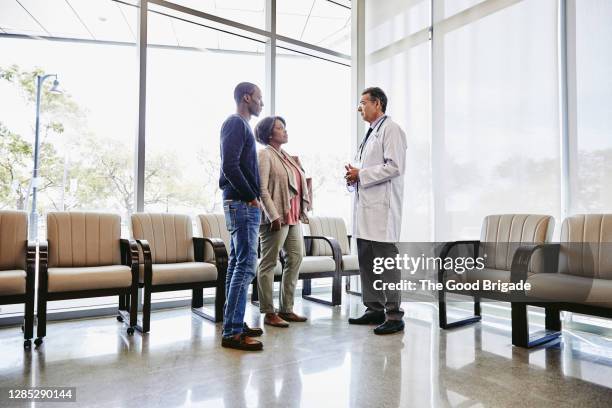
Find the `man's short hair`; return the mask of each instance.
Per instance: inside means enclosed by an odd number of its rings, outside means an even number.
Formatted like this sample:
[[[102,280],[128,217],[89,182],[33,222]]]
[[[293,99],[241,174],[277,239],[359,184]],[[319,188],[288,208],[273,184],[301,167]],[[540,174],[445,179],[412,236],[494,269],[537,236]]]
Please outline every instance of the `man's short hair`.
[[[387,97],[383,90],[381,88],[377,87],[369,87],[364,90],[361,95],[363,95],[361,96],[368,94],[370,97],[370,99],[373,103],[376,99],[377,100],[381,103],[382,112],[384,113],[386,112],[387,102]]]
[[[241,102],[244,95],[252,95],[255,90],[258,87],[254,84],[249,82],[241,82],[235,87],[234,92],[234,99],[237,105]]]

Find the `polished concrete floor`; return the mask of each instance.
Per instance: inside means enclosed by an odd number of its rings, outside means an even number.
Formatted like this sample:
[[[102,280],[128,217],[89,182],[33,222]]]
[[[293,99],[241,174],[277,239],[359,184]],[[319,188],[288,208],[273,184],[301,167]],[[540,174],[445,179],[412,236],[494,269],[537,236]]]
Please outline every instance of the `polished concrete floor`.
[[[24,352],[18,327],[0,329],[0,387],[49,386],[68,386],[77,388],[77,403],[28,404],[24,406],[152,407],[200,406],[205,407],[481,407],[509,407],[612,406],[612,339],[565,330],[561,343],[553,347],[529,351],[512,347],[508,322],[493,320],[450,331],[438,330],[437,311],[431,304],[404,302],[406,328],[403,334],[382,337],[371,334],[372,327],[350,326],[346,323],[347,315],[357,315],[363,310],[358,297],[346,296],[343,306],[335,308],[298,300],[295,309],[311,318],[307,323],[293,323],[289,329],[267,328],[263,338],[265,350],[250,354],[220,347],[220,327],[191,314],[188,308],[154,312],[151,334],[127,336],[125,328],[112,317],[49,323],[45,343],[37,350]],[[251,325],[259,321],[259,311],[249,304],[246,319]],[[1,399],[0,406],[14,406]]]

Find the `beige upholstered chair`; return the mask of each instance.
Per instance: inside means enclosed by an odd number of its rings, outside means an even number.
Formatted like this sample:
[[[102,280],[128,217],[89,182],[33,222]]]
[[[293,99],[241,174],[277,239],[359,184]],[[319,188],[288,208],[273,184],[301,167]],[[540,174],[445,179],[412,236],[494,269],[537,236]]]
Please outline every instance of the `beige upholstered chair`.
[[[340,272],[341,276],[359,275],[359,264],[357,254],[352,254],[350,244],[351,236],[347,234],[347,230],[346,225],[343,219],[338,217],[314,217],[309,217],[309,227],[311,235],[320,236],[327,236],[335,238],[339,245],[342,253],[342,260]],[[317,240],[312,242],[312,255],[317,256],[333,256],[331,246],[324,241]],[[345,286],[347,293],[361,295],[360,293],[350,290],[350,280],[347,278]]]
[[[230,249],[230,234],[226,226],[224,214],[202,214],[198,216],[199,226],[203,237],[214,238],[219,238],[224,242],[228,252]],[[282,275],[283,267],[279,257],[279,259],[274,270],[275,281],[280,281]],[[258,304],[257,279],[255,278],[253,282],[251,301],[254,304]],[[205,259],[214,259],[214,254],[211,247],[208,244],[205,248]],[[258,264],[259,266],[260,259],[258,259]]]
[[[35,243],[27,241],[28,222],[26,213],[21,211],[0,211],[0,305],[24,303],[25,308],[23,328],[24,336],[24,348],[30,348],[33,333],[35,286],[35,266],[36,248]]]
[[[300,269],[298,279],[304,280],[302,295],[305,299],[329,305],[333,305],[340,304],[341,293],[339,293],[340,286],[336,271],[337,267],[333,256],[329,255],[323,256],[305,256]],[[198,216],[199,222],[203,236],[220,238],[225,242],[228,249],[230,248],[230,235],[226,226],[224,214],[207,214]],[[334,287],[336,291],[333,296],[332,302],[312,297],[310,286],[310,279],[319,278],[330,278],[334,278]],[[282,277],[283,265],[280,258],[275,269],[275,282],[280,281]],[[253,281],[251,300],[252,303],[257,304],[258,300],[257,280],[256,277]],[[208,259],[213,255],[211,248],[205,248],[205,258]],[[338,245],[334,238],[329,238],[333,245]],[[308,255],[306,245],[303,252]],[[319,238],[323,240],[328,238]]]
[[[222,214],[200,214],[198,218],[199,227],[203,237],[214,238],[220,238],[224,243],[228,252],[230,249],[230,235],[225,223],[225,216]],[[210,261],[214,260],[214,253],[210,245],[206,245],[204,254],[205,260]],[[282,265],[279,259],[274,271],[275,279],[282,275]],[[260,261],[258,258],[258,265]]]
[[[139,285],[144,288],[143,323],[135,328],[142,332],[148,332],[150,328],[151,298],[152,292],[174,291],[192,289],[192,311],[198,315],[214,322],[222,321],[225,298],[225,278],[227,267],[227,253],[225,245],[221,239],[208,237],[202,238],[193,237],[191,218],[187,215],[169,214],[138,213],[131,216],[132,235],[141,247],[143,255],[143,262],[140,268]],[[216,287],[214,316],[203,311],[203,288]],[[206,257],[207,245],[212,252]]]
[[[472,283],[486,280],[506,282],[511,282],[511,267],[516,250],[521,246],[528,244],[540,244],[548,242],[551,238],[554,227],[554,218],[547,215],[517,214],[505,214],[503,215],[492,215],[485,217],[482,226],[480,241],[460,241],[447,243],[443,249],[440,257],[445,260],[453,247],[469,247],[474,258],[481,256],[485,259],[485,268],[481,270],[475,269],[460,275],[455,274],[451,271],[440,270],[438,276],[438,282],[443,284],[449,279]],[[439,326],[444,329],[456,327],[476,322],[481,319],[481,312],[479,298],[484,297],[504,301],[511,301],[507,293],[497,292],[490,292],[484,293],[480,291],[474,297],[474,316],[450,323],[447,321],[446,304],[446,288],[438,292],[439,299]],[[537,270],[539,261],[535,260],[530,267]]]
[[[583,214],[567,217],[562,224],[559,244],[544,245],[521,248],[512,269],[513,281],[525,280],[531,287],[525,294],[525,298],[512,303],[513,344],[523,347],[532,347],[549,341],[560,335],[561,325],[559,313],[562,310],[602,317],[612,318],[612,214]],[[546,333],[530,336],[528,330],[527,305],[544,306],[546,313]],[[540,273],[531,273],[528,266],[534,255],[541,251],[554,252],[554,261]]]
[[[137,316],[137,293],[138,253],[135,241],[121,239],[121,220],[119,215],[102,213],[70,212],[49,212],[47,216],[47,241],[39,242],[39,258],[38,319],[36,346],[40,345],[46,334],[46,318],[47,302],[58,300],[119,295],[119,311],[118,320],[123,321],[126,317],[129,308],[129,317],[128,334],[133,334]]]

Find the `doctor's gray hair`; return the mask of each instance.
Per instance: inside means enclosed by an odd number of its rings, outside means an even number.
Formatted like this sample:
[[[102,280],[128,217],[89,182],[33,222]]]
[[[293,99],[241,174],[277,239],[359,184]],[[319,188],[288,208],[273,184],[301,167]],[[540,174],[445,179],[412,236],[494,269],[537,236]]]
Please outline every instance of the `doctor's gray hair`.
[[[384,113],[386,112],[387,102],[387,96],[381,88],[377,87],[369,87],[362,92],[361,96],[368,94],[371,101],[373,102],[376,100],[380,101],[382,112]]]

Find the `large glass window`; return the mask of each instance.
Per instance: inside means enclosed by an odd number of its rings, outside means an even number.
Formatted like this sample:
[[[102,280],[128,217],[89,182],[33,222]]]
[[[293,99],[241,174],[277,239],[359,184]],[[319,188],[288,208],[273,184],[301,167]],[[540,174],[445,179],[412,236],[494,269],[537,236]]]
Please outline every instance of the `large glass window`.
[[[348,125],[351,113],[350,100],[350,67],[293,52],[283,50],[283,54],[277,54],[277,98],[276,113],[286,119],[289,141],[285,148],[290,154],[299,156],[308,177],[312,177],[313,195],[313,214],[323,216],[336,216],[344,218],[348,226],[350,221],[350,196],[344,182],[344,164],[350,161],[350,145],[351,137]]]
[[[443,3],[444,7],[444,16],[448,17],[463,11],[472,7],[480,3],[482,3],[486,0],[434,0],[437,2]]]
[[[431,65],[430,44],[427,36],[423,37],[415,33],[428,25],[430,20],[430,6],[428,1],[416,1],[408,8],[403,1],[392,1],[381,4],[375,1],[367,1],[366,6],[366,25],[373,34],[366,36],[366,86],[379,86],[385,91],[389,99],[387,112],[400,126],[406,132],[408,145],[407,151],[401,236],[401,241],[428,241],[432,239],[431,223],[432,219],[431,203],[432,191],[431,155]]]
[[[571,129],[570,153],[573,159],[571,168],[572,192],[572,207],[574,213],[597,212],[612,212],[612,191],[609,187],[612,183],[612,107],[610,100],[612,93],[612,80],[609,69],[612,64],[612,49],[609,42],[612,37],[612,2],[604,0],[570,1],[570,8],[575,11],[575,61],[570,61],[570,67],[575,67],[575,83],[576,95],[575,104],[571,104],[576,120]]]
[[[219,144],[219,134],[222,122],[236,110],[232,92],[237,83],[244,81],[254,82],[265,90],[265,63],[264,54],[256,51],[261,43],[210,29],[191,23],[176,21],[170,17],[161,17],[150,12],[150,35],[164,42],[159,31],[172,22],[184,32],[190,31],[192,40],[191,47],[150,45],[148,49],[147,98],[147,125],[145,179],[145,211],[185,213],[195,218],[196,214],[222,212],[221,195],[218,185],[220,167]],[[210,44],[207,39],[212,36],[226,41]],[[257,118],[253,118],[252,125],[256,123]],[[262,117],[266,112],[265,106]]]
[[[388,0],[383,2],[372,0],[368,0],[365,4],[366,29],[368,33],[365,40],[366,53],[369,55],[394,43],[400,43],[407,40],[409,36],[430,26],[430,14],[431,2],[428,0],[421,0],[411,1],[408,6],[404,0]]]
[[[51,10],[46,2],[24,2],[22,10],[30,19],[20,18],[10,1],[0,5],[1,26],[5,34],[0,39],[0,169],[0,208],[32,211],[33,189],[36,185],[36,212],[38,216],[38,237],[46,237],[46,213],[50,211],[95,211],[117,213],[122,217],[124,235],[127,236],[127,221],[135,206],[133,182],[135,125],[138,111],[136,86],[138,82],[134,42],[127,19],[122,16],[122,8],[112,1],[97,1],[91,8],[99,13],[94,20],[89,9],[86,13],[80,2],[74,2],[74,10],[54,1],[58,7]],[[32,180],[35,134],[37,76],[46,78],[41,85],[38,178]],[[117,303],[115,297],[55,302],[49,303],[49,310]],[[73,39],[42,41],[38,39],[11,35],[33,33],[54,37],[74,35]],[[3,312],[22,311],[22,306],[3,307]],[[115,32],[114,43],[106,42],[110,31]],[[102,20],[116,28],[110,30],[102,24]],[[60,84],[52,90],[56,78]],[[41,33],[32,28],[32,24],[37,26]]]
[[[263,43],[204,27],[201,19],[190,17],[191,22],[182,21],[180,12],[172,14],[180,19],[156,13],[162,8],[155,8],[149,14],[149,45],[147,55],[147,108],[145,176],[145,212],[166,212],[190,215],[195,224],[197,214],[223,213],[222,198],[218,183],[220,171],[219,139],[222,122],[236,110],[233,94],[234,86],[243,81],[253,82],[265,91],[265,60]],[[153,293],[153,300],[158,300],[192,296],[190,291]],[[268,99],[264,93],[264,109],[260,116],[266,116]],[[259,119],[254,116],[251,124],[253,128]],[[178,35],[180,46],[175,41],[175,31]],[[194,224],[194,233],[200,228]],[[172,25],[175,30],[166,30]]]
[[[293,140],[287,150],[299,155],[313,182],[316,215],[340,215],[350,222],[350,197],[342,184],[343,164],[349,160],[350,64],[345,54],[350,54],[350,1],[277,2],[278,31],[265,35],[265,0],[215,2],[176,0],[163,5],[149,3],[148,15],[145,159],[144,211],[195,214],[221,212],[221,193],[218,188],[219,166],[219,128],[228,115],[234,112],[233,89],[239,81],[255,82],[264,90],[275,87],[277,113],[286,117]],[[37,186],[37,211],[40,216],[40,236],[45,236],[44,213],[53,210],[79,210],[121,213],[124,236],[129,236],[129,216],[136,210],[135,173],[135,141],[138,112],[138,71],[137,47],[139,10],[137,1],[85,0],[58,1],[8,0],[0,3],[0,144],[1,157],[0,208],[30,210],[33,186]],[[39,178],[32,180],[35,104],[35,76],[56,74],[62,94],[52,92],[54,76],[47,78],[42,87],[40,157]],[[274,84],[266,83],[266,41],[276,34],[303,42],[298,46],[290,40],[277,42],[276,75]],[[116,298],[56,302],[51,308],[64,309],[116,304]],[[264,93],[264,117],[272,101]],[[313,118],[312,106],[326,104]],[[228,21],[215,21],[218,16]]]
[[[495,13],[479,18],[470,17],[464,24],[448,32],[438,32],[439,42],[433,45],[440,48],[441,60],[434,61],[442,70],[442,75],[433,78],[442,89],[441,99],[434,99],[434,109],[440,109],[442,124],[434,138],[442,147],[434,163],[437,173],[436,185],[439,190],[440,201],[436,208],[436,240],[475,238],[479,237],[482,220],[487,214],[504,213],[532,213],[551,214],[558,220],[560,212],[560,149],[558,102],[556,0],[525,0]]]

